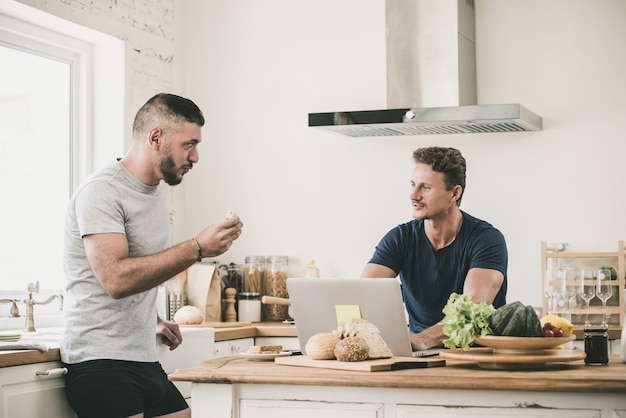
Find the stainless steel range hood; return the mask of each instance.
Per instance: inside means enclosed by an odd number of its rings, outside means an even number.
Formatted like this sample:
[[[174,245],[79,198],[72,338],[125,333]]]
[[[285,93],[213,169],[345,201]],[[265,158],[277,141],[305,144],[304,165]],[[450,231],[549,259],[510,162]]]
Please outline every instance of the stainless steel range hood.
[[[477,105],[476,82],[474,14],[473,0],[386,0],[387,92],[388,109],[309,113],[309,126],[321,128],[352,137],[505,132],[536,131],[542,129],[542,118],[517,103]]]

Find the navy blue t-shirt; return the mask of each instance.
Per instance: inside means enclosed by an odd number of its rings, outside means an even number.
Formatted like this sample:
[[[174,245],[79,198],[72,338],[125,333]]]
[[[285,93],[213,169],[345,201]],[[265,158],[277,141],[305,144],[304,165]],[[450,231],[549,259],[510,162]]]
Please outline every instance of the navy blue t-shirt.
[[[398,273],[401,280],[403,296],[409,318],[409,325],[411,332],[420,332],[442,320],[444,316],[442,310],[452,292],[461,294],[468,271],[472,268],[484,268],[498,270],[504,274],[504,282],[493,303],[496,308],[506,304],[508,254],[504,237],[501,232],[485,221],[476,218],[462,211],[463,221],[461,228],[453,242],[445,248],[435,251],[425,233],[423,220],[414,220],[398,226],[387,233],[378,244],[369,263],[383,265]]]

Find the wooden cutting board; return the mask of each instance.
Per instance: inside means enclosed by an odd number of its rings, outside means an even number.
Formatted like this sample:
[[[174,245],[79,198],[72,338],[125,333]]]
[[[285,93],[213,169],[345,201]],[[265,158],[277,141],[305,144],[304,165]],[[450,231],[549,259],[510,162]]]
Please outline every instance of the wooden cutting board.
[[[305,355],[297,355],[286,357],[279,357],[274,360],[276,364],[306,367],[372,372],[397,370],[417,368],[436,367],[445,366],[445,360],[437,356],[424,358],[402,357],[394,357],[387,359],[368,360],[359,362],[341,362],[337,360],[315,360]]]
[[[231,328],[238,327],[251,326],[252,322],[204,322],[200,324],[181,324],[180,327],[189,327],[191,328],[195,327],[226,328]]]

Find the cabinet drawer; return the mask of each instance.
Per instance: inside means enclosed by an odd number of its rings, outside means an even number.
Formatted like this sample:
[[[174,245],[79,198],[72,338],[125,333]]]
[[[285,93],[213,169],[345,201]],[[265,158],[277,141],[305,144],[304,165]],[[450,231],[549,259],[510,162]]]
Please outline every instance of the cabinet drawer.
[[[485,407],[455,406],[454,408],[441,406],[398,405],[397,410],[397,418],[472,418],[476,417],[491,418],[512,418],[516,417],[535,418],[601,418],[601,411],[592,409],[588,410],[556,409],[548,408],[542,409],[538,408],[506,407]]]
[[[215,357],[229,356],[238,354],[238,353],[246,351],[249,347],[254,345],[254,338],[246,338],[242,339],[229,340],[216,342],[215,341],[214,354]]]
[[[291,418],[295,417],[302,418],[318,418],[322,416],[325,418],[384,418],[384,408],[382,404],[376,403],[351,403],[308,401],[290,401],[268,400],[241,400],[240,405],[240,418]]]
[[[66,399],[64,389],[65,380],[63,375],[51,376],[37,375],[37,371],[41,372],[62,367],[59,362],[47,362],[4,368],[0,370],[0,418],[31,418],[35,417],[58,418],[75,418],[76,416]]]

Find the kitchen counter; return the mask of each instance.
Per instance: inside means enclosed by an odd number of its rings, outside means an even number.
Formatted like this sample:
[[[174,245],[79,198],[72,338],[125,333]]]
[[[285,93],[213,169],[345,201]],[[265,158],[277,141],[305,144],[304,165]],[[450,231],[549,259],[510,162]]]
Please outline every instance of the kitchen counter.
[[[292,385],[313,385],[367,387],[426,388],[542,391],[548,389],[552,391],[585,392],[605,392],[626,393],[626,364],[620,362],[619,356],[611,355],[609,364],[605,366],[586,366],[583,361],[558,364],[548,364],[544,369],[519,371],[482,369],[476,363],[447,360],[445,367],[433,367],[404,370],[368,372],[279,365],[271,361],[250,361],[244,358],[232,357],[211,359],[191,369],[178,370],[170,376],[170,380],[190,381],[198,383],[246,383]]]
[[[215,341],[221,341],[242,338],[262,336],[275,337],[296,337],[295,325],[289,324],[285,324],[281,322],[263,322],[245,326],[231,327],[226,323],[220,324],[220,327],[215,327]],[[51,348],[48,352],[42,353],[36,350],[22,350],[0,351],[0,368],[5,367],[60,360],[60,353],[58,348]]]
[[[372,372],[338,370],[282,365],[233,357],[212,359],[190,369],[179,370],[169,376],[172,381],[192,381],[192,405],[193,417],[202,416],[210,409],[212,416],[237,417],[244,408],[247,416],[264,416],[262,411],[288,409],[291,414],[277,416],[295,416],[300,408],[306,410],[317,405],[337,403],[337,415],[330,413],[326,416],[343,416],[346,405],[381,404],[385,417],[417,416],[425,406],[451,406],[462,409],[467,407],[478,408],[531,408],[603,410],[602,416],[626,416],[622,415],[608,415],[618,411],[626,413],[626,364],[621,363],[618,356],[612,355],[607,366],[586,366],[583,361],[548,365],[538,370],[496,370],[480,368],[476,363],[447,360],[446,366],[404,370]],[[599,416],[566,413],[544,416]],[[406,407],[415,415],[408,414]]]
[[[60,353],[59,348],[50,348],[47,352],[43,353],[37,350],[14,350],[0,351],[0,367],[6,367],[53,361],[60,361]]]

